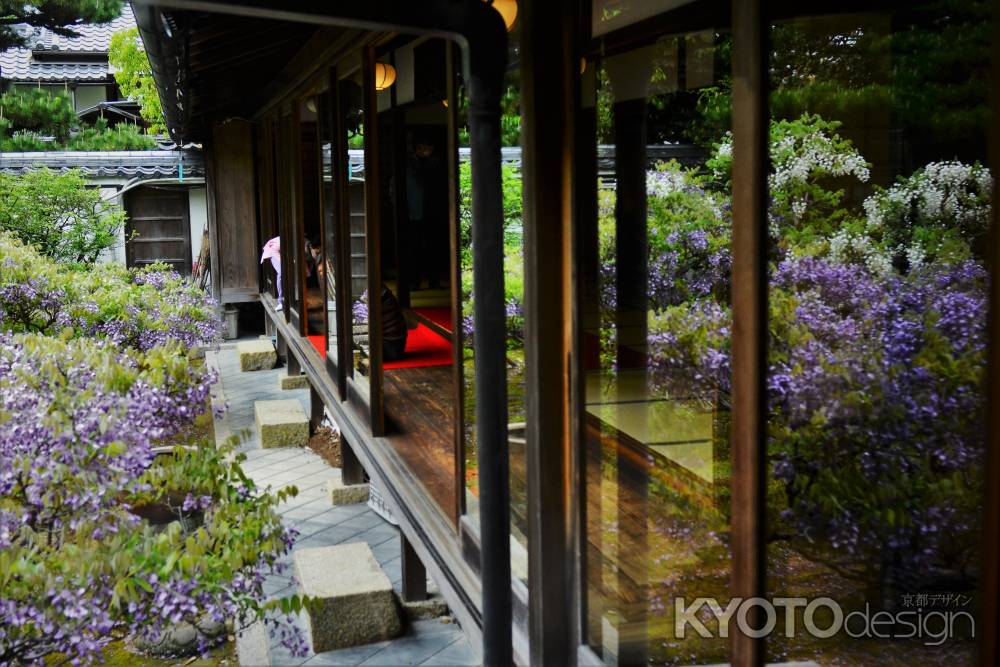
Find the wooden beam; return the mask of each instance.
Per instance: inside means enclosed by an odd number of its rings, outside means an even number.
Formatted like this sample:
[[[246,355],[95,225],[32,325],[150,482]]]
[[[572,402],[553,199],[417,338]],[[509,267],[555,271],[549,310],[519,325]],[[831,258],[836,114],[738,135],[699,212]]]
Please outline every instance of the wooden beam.
[[[767,94],[768,25],[761,0],[732,0],[733,52],[732,130],[733,134],[733,259],[732,300],[733,304],[732,355],[732,596],[747,598],[763,595],[764,579],[763,526],[766,440],[767,244],[767,147],[768,129]],[[730,628],[732,664],[738,667],[749,667],[762,663],[761,642],[742,634],[734,621]]]

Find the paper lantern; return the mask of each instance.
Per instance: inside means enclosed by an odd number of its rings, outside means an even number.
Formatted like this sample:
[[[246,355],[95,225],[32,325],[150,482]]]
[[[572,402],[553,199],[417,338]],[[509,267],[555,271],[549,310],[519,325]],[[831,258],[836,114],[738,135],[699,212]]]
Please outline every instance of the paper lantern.
[[[489,4],[501,15],[508,32],[512,31],[518,12],[517,0],[494,0]]]
[[[388,64],[376,62],[374,68],[374,77],[375,89],[378,91],[386,90],[393,85],[396,79],[396,72],[394,67]]]

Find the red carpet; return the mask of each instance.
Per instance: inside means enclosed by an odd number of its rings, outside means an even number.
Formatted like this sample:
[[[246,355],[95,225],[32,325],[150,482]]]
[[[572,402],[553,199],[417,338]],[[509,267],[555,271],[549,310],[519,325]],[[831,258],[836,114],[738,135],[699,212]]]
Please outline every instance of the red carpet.
[[[326,359],[325,340],[325,336],[319,335],[312,335],[308,337],[310,341],[314,347],[320,354],[322,358]]]
[[[452,346],[450,342],[423,324],[419,324],[416,328],[408,331],[407,341],[404,355],[402,359],[383,363],[383,369],[390,369],[426,367],[450,365],[452,361]],[[325,341],[323,336],[308,336],[310,341],[320,354],[325,359]]]
[[[452,326],[451,309],[447,307],[419,307],[411,310],[439,326],[446,331],[451,332],[453,327]]]

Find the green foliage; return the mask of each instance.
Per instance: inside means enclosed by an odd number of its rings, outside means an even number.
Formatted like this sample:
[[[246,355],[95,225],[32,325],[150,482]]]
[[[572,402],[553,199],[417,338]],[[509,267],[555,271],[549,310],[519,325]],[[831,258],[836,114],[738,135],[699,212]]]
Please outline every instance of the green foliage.
[[[519,104],[520,100],[519,82],[515,80],[509,80],[501,101],[501,146],[506,147],[519,147],[521,143],[521,120]],[[458,141],[460,146],[466,147],[470,146],[470,137],[468,127],[468,117],[469,101],[467,97],[461,97],[458,115],[459,116]]]
[[[31,88],[11,90],[0,96],[0,115],[6,122],[6,127],[0,127],[1,130],[29,132],[54,137],[60,142],[68,139],[72,128],[77,125],[77,117],[69,96],[63,93],[53,94],[43,89]]]
[[[166,133],[166,128],[159,96],[155,86],[149,61],[139,36],[137,27],[114,33],[109,48],[108,61],[115,69],[115,79],[124,95],[139,103],[142,117],[149,123],[149,132],[156,134]]]
[[[152,150],[158,147],[157,141],[143,132],[139,127],[128,124],[120,124],[112,128],[108,128],[104,120],[100,119],[94,127],[83,129],[72,137],[66,145],[66,150],[77,151],[106,151],[129,150]]]
[[[524,298],[522,192],[521,175],[517,168],[504,164],[501,169],[503,198],[505,297],[508,314],[508,327],[511,338],[518,339],[522,336],[523,324],[522,304]],[[463,302],[463,316],[467,322],[471,322],[473,306],[473,273],[471,228],[472,224],[472,190],[471,163],[465,162],[460,165],[459,174],[460,220],[460,244]],[[471,331],[467,326],[467,338]]]
[[[0,136],[0,152],[33,152],[49,150],[53,150],[53,143],[42,139],[41,137],[33,133],[27,132],[18,132],[9,137]]]
[[[12,25],[23,24],[48,28],[57,34],[69,37],[79,36],[73,29],[85,23],[102,23],[110,21],[121,14],[122,0],[0,0],[0,51],[19,46],[24,46],[24,38],[13,30]]]
[[[0,151],[13,152],[56,150],[86,151],[149,150],[156,148],[157,144],[153,138],[146,136],[135,126],[122,124],[114,128],[108,128],[106,121],[100,118],[94,126],[85,126],[79,122],[69,97],[63,93],[52,94],[44,89],[16,89],[0,96]],[[49,136],[54,140],[43,140]]]
[[[94,263],[102,253],[114,247],[125,221],[125,213],[116,207],[101,201],[100,190],[88,187],[83,174],[78,169],[59,174],[43,168],[20,175],[0,174],[0,228],[25,243],[35,246],[41,253],[61,262]]]

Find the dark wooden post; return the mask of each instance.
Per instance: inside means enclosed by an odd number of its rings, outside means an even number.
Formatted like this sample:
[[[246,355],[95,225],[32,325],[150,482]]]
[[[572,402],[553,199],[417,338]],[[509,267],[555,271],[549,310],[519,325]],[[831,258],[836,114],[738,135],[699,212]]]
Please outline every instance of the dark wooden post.
[[[286,362],[289,357],[287,343],[284,337],[279,330],[275,329],[276,347],[276,352],[279,364]]]
[[[527,484],[529,599],[528,620],[531,664],[546,665],[574,664],[579,635],[576,610],[575,528],[571,497],[574,477],[572,438],[571,387],[573,383],[575,325],[572,277],[572,246],[575,128],[574,121],[579,82],[578,59],[576,45],[577,3],[567,0],[523,3],[521,87],[525,261],[525,382],[527,417]]]
[[[733,62],[732,118],[733,128],[733,258],[732,301],[733,305],[732,356],[732,596],[746,598],[762,595],[764,578],[763,527],[766,431],[767,257],[767,144],[768,132],[767,93],[768,25],[761,0],[732,0]],[[741,667],[762,664],[761,642],[741,634],[734,621],[730,629],[732,664]],[[751,621],[751,627],[761,627],[757,621]]]
[[[402,574],[402,596],[404,600],[410,602],[419,601],[427,599],[427,579],[426,570],[406,536],[400,531],[401,562]]]
[[[295,355],[287,351],[287,345],[286,343],[287,371],[287,375],[291,377],[297,376],[301,374],[301,363]]]
[[[347,441],[342,432],[340,436],[342,467],[342,480],[343,484],[348,485],[360,484],[365,483],[365,474],[364,469],[351,446]]]
[[[320,395],[310,383],[310,435],[314,435],[320,427],[325,414],[325,406]]]

